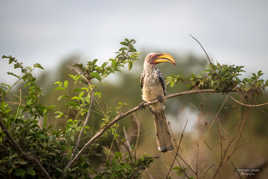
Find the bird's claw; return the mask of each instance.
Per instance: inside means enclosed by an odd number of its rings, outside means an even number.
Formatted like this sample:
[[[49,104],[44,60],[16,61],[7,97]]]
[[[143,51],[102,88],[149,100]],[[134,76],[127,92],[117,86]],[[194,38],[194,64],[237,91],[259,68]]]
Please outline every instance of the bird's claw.
[[[162,102],[163,104],[164,100],[163,96],[158,96],[157,99],[161,104]]]
[[[144,110],[146,106],[145,105],[146,101],[142,100],[144,101],[140,103],[141,110],[142,108]]]

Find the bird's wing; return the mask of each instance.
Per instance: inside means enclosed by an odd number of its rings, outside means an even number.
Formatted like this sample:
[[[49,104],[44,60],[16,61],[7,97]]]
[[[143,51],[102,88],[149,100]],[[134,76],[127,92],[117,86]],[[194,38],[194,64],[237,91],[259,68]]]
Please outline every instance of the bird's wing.
[[[140,78],[140,84],[141,90],[143,88],[144,78],[144,73],[141,73]]]
[[[163,89],[164,95],[165,97],[166,93],[166,87],[163,75],[162,74],[158,69],[157,72],[158,78],[160,82]]]

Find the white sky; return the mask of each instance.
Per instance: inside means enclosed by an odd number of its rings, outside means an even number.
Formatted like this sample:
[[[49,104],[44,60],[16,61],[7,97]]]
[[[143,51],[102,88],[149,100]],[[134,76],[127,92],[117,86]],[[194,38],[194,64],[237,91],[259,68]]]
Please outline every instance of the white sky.
[[[64,57],[72,53],[80,53],[85,57],[105,59],[112,56],[119,46],[119,42],[125,38],[135,38],[137,42],[136,49],[149,48],[168,50],[175,50],[184,54],[188,52],[204,55],[197,44],[188,35],[194,34],[204,45],[211,56],[222,63],[244,65],[249,72],[253,72],[261,68],[267,76],[268,64],[268,1],[262,0],[227,0],[223,1],[211,0],[196,1],[192,0],[168,0],[164,1],[150,0],[98,0],[78,1],[48,0],[44,1],[38,0],[0,0],[0,55],[13,55],[28,65],[38,62],[48,69],[55,68]],[[0,81],[8,81],[4,73],[8,70],[6,63],[0,62]]]

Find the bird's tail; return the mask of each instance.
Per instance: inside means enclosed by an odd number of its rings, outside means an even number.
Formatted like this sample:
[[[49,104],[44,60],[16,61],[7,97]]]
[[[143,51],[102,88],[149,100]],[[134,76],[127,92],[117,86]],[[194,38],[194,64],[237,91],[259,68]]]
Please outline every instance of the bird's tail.
[[[174,149],[172,144],[171,137],[169,130],[168,124],[166,119],[164,110],[159,111],[161,112],[153,112],[155,118],[154,122],[155,122],[156,135],[157,139],[158,150],[162,152],[166,152]]]

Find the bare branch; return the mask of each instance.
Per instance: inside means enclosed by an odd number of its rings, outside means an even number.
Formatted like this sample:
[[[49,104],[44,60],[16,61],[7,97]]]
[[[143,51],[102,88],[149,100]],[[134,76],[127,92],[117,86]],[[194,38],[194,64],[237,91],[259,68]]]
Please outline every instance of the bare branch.
[[[150,179],[154,179],[154,178],[150,172],[149,171],[147,167],[145,170],[145,171],[147,175],[148,175]]]
[[[73,158],[73,159],[68,162],[64,170],[66,172],[67,169],[71,166],[74,161],[76,161],[83,151],[98,138],[103,135],[103,133],[120,120],[133,113],[145,107],[156,103],[160,101],[157,99],[151,102],[142,102],[138,105],[124,113],[121,113],[119,114],[111,121],[102,128],[92,137],[88,140],[88,141]],[[171,98],[173,98],[179,96],[194,94],[209,93],[216,93],[218,92],[213,89],[206,89],[202,90],[191,90],[175,93],[168,95],[164,97],[165,100]]]
[[[133,116],[133,120],[135,121],[137,129],[137,133],[135,145],[134,152],[135,161],[137,157],[136,154],[137,148],[139,144],[141,131],[140,121],[138,120],[134,112]]]
[[[233,101],[238,104],[245,107],[252,108],[261,107],[267,105],[268,105],[268,102],[260,104],[246,104],[238,100],[231,96],[230,96]]]
[[[209,170],[214,167],[214,164],[213,164],[209,166],[208,166],[206,170],[204,170],[203,174],[199,177],[202,178],[203,178],[204,175],[204,178],[208,178],[206,176]]]
[[[123,131],[126,141],[126,148],[128,152],[130,158],[132,161],[133,156],[132,158],[133,153],[132,155],[132,150],[129,139],[125,126],[123,126]]]
[[[213,64],[211,59],[205,49],[201,42],[195,37],[191,34],[190,33],[190,37],[197,42],[202,49],[204,53],[205,53],[207,58],[209,62],[209,64]]]
[[[234,136],[230,142],[228,144],[224,151],[222,159],[221,159],[219,164],[212,178],[216,178],[216,177],[219,173],[220,169],[221,169],[225,162],[229,160],[233,154],[235,150],[236,149],[231,150],[232,148],[231,149],[232,145],[234,149],[236,142],[237,144],[240,139],[242,135],[243,130],[245,126],[246,120],[245,118],[246,114],[245,116],[245,111],[242,105],[241,110],[241,119],[238,127],[239,129],[239,131],[238,136]],[[232,152],[229,152],[230,150]],[[228,154],[229,153],[229,156]]]
[[[179,152],[178,154],[178,158],[179,156],[180,160],[182,160],[185,165],[190,169],[192,173],[196,175],[196,172],[192,167],[180,154]]]
[[[208,128],[205,133],[205,134],[209,132],[213,125],[216,120],[219,119],[219,115],[225,105],[228,100],[229,96],[228,95],[226,96],[225,97],[218,110],[216,114],[214,119],[210,122]],[[203,135],[204,137],[204,134]]]
[[[7,129],[2,121],[2,119],[0,119],[0,126],[3,131],[7,137],[10,143],[19,153],[23,158],[34,163],[39,167],[41,171],[46,177],[46,178],[51,179],[50,175],[49,174],[45,168],[43,166],[39,160],[35,157],[29,154],[25,153],[18,143],[17,144],[13,138],[12,138]]]
[[[240,179],[242,178],[238,170],[237,169],[237,168],[233,162],[231,162],[232,167],[233,167],[235,172],[238,176]]]
[[[197,150],[196,163],[196,178],[199,179],[199,141],[197,144]]]
[[[110,146],[108,150],[108,152],[106,156],[108,156],[106,158],[106,162],[110,160],[110,156],[112,151],[113,146],[116,141],[115,137],[114,135]],[[117,128],[116,129],[117,131]]]
[[[169,168],[168,172],[166,176],[166,179],[168,179],[168,178],[175,163],[175,161],[179,153],[180,146],[182,141],[184,132],[186,127],[188,123],[188,119],[185,124],[179,140],[179,142],[177,146],[175,155],[171,164]]]

